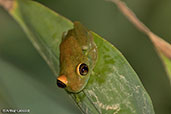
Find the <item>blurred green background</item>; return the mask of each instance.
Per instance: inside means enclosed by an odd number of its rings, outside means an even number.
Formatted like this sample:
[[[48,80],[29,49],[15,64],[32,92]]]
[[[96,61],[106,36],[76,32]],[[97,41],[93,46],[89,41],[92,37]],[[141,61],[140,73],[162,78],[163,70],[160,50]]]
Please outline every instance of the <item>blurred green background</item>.
[[[56,87],[56,78],[40,55],[34,48],[23,31],[13,18],[0,6],[0,109],[9,107],[23,109],[30,109],[30,114],[58,114],[56,113],[65,114],[77,114],[81,113],[77,107],[64,90],[60,89]],[[49,0],[51,1],[43,0],[35,0],[73,21],[79,21],[85,25],[86,27],[100,35],[114,45],[121,51],[138,75],[149,94],[152,100],[156,114],[171,114],[171,93],[170,84],[162,64],[151,43],[147,36],[137,30],[118,10],[114,4],[103,0]],[[140,20],[150,28],[154,32],[170,43],[171,43],[171,0],[124,0],[127,4],[136,14]]]

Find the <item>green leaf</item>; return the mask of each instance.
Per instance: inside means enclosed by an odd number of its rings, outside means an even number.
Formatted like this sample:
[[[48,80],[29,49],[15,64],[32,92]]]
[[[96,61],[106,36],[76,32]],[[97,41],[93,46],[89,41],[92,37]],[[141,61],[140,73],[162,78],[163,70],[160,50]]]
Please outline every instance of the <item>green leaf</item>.
[[[92,32],[96,44],[98,48],[98,59],[95,67],[88,83],[85,89],[79,93],[73,94],[74,93],[69,93],[78,105],[81,110],[85,113],[90,113],[94,114],[99,113],[122,113],[131,114],[136,113],[141,114],[153,114],[154,112],[152,103],[150,98],[140,81],[134,70],[131,67],[123,56],[115,47],[105,40],[96,34]],[[12,3],[10,9],[6,8],[10,13],[14,17],[24,30],[27,34],[35,47],[40,53],[49,65],[54,72],[57,77],[59,70],[59,46],[63,32],[67,31],[73,27],[72,22],[63,17],[47,8],[35,2],[27,0],[17,0]]]
[[[76,97],[74,93],[73,95],[76,101],[78,101],[78,105],[86,112],[87,108],[89,112],[90,113],[125,113],[129,114],[136,113],[141,113],[150,114],[154,113],[152,104],[150,99],[148,95],[143,86],[138,78],[138,77],[126,60],[123,56],[116,48],[96,34],[94,33],[93,33],[98,49],[98,61],[94,69],[94,73],[92,74],[88,84],[84,91],[76,95]],[[87,104],[87,102],[90,102],[94,105]]]

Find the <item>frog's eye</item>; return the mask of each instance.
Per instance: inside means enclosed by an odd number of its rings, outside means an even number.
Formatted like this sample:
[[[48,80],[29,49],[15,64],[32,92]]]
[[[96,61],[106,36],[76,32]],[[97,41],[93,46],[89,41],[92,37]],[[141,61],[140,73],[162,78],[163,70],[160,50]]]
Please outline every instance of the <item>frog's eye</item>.
[[[88,66],[84,63],[80,63],[77,67],[77,73],[82,76],[84,76],[88,74],[88,69],[89,71]]]

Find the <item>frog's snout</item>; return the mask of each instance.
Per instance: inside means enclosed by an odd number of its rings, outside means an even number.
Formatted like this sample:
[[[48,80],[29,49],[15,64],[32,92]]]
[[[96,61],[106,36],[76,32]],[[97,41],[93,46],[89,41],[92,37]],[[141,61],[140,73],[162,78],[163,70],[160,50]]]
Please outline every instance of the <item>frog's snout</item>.
[[[64,75],[62,75],[58,77],[57,80],[57,86],[61,88],[63,88],[67,87],[67,82],[68,84],[67,77]]]

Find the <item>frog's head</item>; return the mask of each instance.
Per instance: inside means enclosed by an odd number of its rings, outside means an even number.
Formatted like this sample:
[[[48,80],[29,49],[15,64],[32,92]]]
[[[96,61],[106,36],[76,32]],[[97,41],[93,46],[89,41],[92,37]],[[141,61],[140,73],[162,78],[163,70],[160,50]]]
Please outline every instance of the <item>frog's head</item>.
[[[57,79],[57,85],[62,88],[65,88],[67,91],[76,93],[77,92],[81,91],[85,86],[87,83],[90,76],[90,74],[94,66],[96,59],[96,45],[94,44],[92,35],[88,31],[85,27],[78,22],[75,22],[74,24],[74,28],[68,31],[67,35],[65,36],[64,36],[63,40],[60,45],[60,75]]]
[[[88,80],[89,76],[89,69],[88,65],[86,65],[85,63],[81,63],[77,65],[75,71],[73,68],[72,70],[68,68],[69,71],[61,74],[62,75],[57,78],[57,83],[58,87],[63,88],[65,88],[67,91],[76,93],[77,92],[81,91],[84,87]]]

